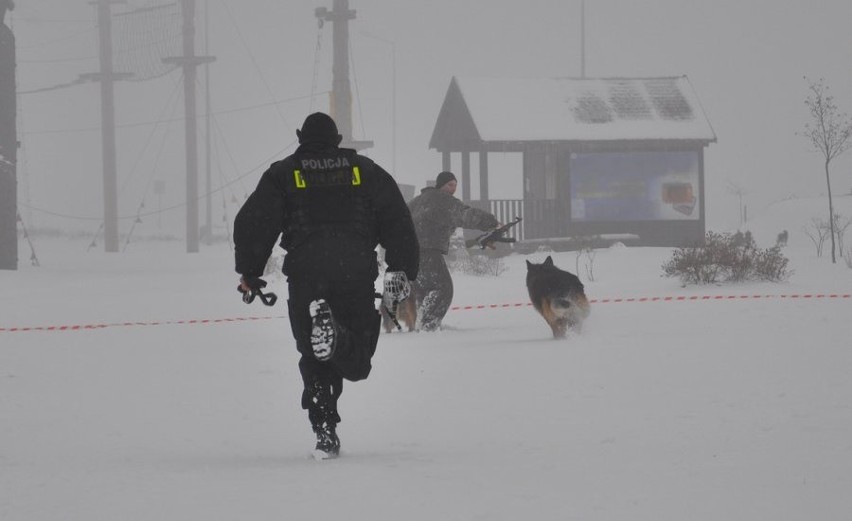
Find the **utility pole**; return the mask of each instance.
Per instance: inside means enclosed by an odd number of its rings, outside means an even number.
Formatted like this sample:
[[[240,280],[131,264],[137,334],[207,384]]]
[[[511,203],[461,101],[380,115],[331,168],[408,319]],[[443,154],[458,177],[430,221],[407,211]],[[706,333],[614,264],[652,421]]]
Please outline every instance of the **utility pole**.
[[[112,0],[98,0],[98,9],[99,41],[102,134],[103,195],[104,199],[104,246],[106,252],[119,252],[118,225],[117,186],[117,159],[115,133],[114,92],[114,80],[112,41],[111,6]]]
[[[6,11],[12,9],[13,5],[10,0],[0,0],[0,269],[17,270],[18,253],[17,224],[17,196],[16,159],[18,142],[17,138],[16,119],[15,41],[13,33],[5,24]]]
[[[205,193],[205,244],[209,246],[212,242],[212,186],[211,163],[211,105],[212,107],[210,88],[210,70],[209,63],[204,64],[205,80],[205,178],[206,182]],[[205,0],[205,4],[204,51],[205,55],[209,55],[209,0]]]
[[[586,51],[585,46],[586,42],[585,29],[585,0],[581,0],[581,32],[580,30],[581,38],[581,78],[586,78]]]
[[[97,6],[99,35],[99,57],[100,73],[81,74],[81,78],[100,82],[101,97],[102,157],[104,213],[104,248],[106,252],[119,252],[117,188],[117,168],[115,126],[115,107],[114,82],[132,75],[124,73],[115,73],[113,66],[112,27],[111,4],[126,3],[122,0],[97,0],[89,3]]]
[[[315,9],[315,16],[324,21],[331,21],[333,25],[333,63],[332,67],[333,77],[331,105],[330,114],[335,121],[342,136],[341,146],[358,150],[372,147],[373,141],[353,141],[352,128],[351,90],[349,76],[349,21],[356,17],[356,11],[349,9],[349,0],[333,0],[333,10],[322,7]]]
[[[181,0],[183,21],[183,56],[165,58],[164,62],[177,64],[183,68],[184,96],[186,179],[186,253],[194,253],[199,251],[199,207],[198,182],[197,117],[197,110],[195,84],[197,77],[197,67],[215,60],[212,56],[195,56],[195,0]]]

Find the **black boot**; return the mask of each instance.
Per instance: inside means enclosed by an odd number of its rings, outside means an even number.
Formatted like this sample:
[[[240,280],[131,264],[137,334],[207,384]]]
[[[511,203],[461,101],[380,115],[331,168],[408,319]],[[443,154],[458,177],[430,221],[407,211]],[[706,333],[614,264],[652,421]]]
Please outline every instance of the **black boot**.
[[[312,429],[318,437],[314,453],[315,459],[328,459],[335,458],[339,455],[340,447],[340,441],[336,432],[336,427],[340,420],[336,407],[336,400],[333,394],[333,384],[317,381],[310,387],[308,414]]]
[[[336,424],[330,423],[325,423],[321,425],[312,427],[317,437],[317,441],[314,453],[315,459],[332,459],[338,457],[340,450],[340,440],[336,433]]]
[[[309,311],[312,321],[311,345],[315,357],[321,361],[327,361],[333,356],[335,348],[337,332],[329,305],[324,299],[318,299],[311,302],[309,306]]]

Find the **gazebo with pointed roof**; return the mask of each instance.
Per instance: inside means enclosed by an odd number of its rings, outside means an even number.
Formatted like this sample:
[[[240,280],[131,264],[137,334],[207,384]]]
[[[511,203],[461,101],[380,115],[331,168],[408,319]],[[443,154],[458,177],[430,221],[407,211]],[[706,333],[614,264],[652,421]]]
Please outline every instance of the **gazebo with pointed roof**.
[[[457,153],[461,158],[460,181],[462,198],[470,201],[470,155],[479,155],[479,201],[470,202],[497,213],[524,213],[523,239],[609,234],[633,234],[642,244],[679,245],[704,237],[704,149],[717,138],[687,76],[643,78],[581,78],[525,79],[452,77],[430,141],[430,147],[442,153],[443,169],[452,171],[452,156]],[[489,201],[488,155],[493,152],[523,154],[523,173],[518,179],[524,189],[522,201]]]

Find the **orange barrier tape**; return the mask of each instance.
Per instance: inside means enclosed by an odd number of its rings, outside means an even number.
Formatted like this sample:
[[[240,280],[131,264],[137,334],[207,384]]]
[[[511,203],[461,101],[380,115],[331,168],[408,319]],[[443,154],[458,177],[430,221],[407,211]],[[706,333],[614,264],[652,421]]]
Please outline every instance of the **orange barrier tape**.
[[[198,319],[167,321],[133,322],[127,322],[96,324],[51,326],[15,327],[0,327],[0,332],[22,332],[45,331],[73,331],[102,329],[116,327],[145,326],[180,325],[188,325],[211,324],[233,322],[265,320],[286,318],[286,314],[281,316],[249,317],[226,318],[220,319]]]
[[[648,302],[669,302],[692,301],[724,300],[769,299],[852,299],[852,294],[782,294],[780,295],[711,295],[689,296],[645,297],[615,298],[589,299],[589,303],[625,303]],[[457,306],[452,306],[449,310],[473,310],[531,306],[531,302],[519,303]]]
[[[774,299],[785,300],[800,299],[804,300],[823,299],[852,299],[852,294],[795,294],[763,295],[705,295],[683,296],[648,297],[610,298],[592,299],[588,301],[593,304],[622,303],[668,302],[709,301],[756,300],[770,300]],[[277,316],[243,317],[216,319],[200,319],[165,321],[137,322],[127,322],[96,324],[52,326],[15,327],[0,327],[0,332],[70,331],[91,330],[118,327],[175,325],[202,325],[287,318],[286,314]],[[517,303],[491,304],[456,306],[451,307],[450,311],[514,308],[532,306],[530,302]]]

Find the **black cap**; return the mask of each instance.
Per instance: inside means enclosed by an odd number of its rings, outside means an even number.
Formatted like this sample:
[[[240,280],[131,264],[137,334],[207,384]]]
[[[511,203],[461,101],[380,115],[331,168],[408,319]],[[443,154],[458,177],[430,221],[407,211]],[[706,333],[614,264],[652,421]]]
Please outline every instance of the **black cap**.
[[[451,181],[457,180],[455,176],[452,172],[447,171],[443,171],[436,176],[435,188],[440,188],[444,185]]]
[[[317,112],[308,116],[305,120],[300,130],[297,130],[297,135],[300,143],[325,143],[334,145],[338,145],[342,138],[338,132],[336,124],[332,118],[325,113]]]

